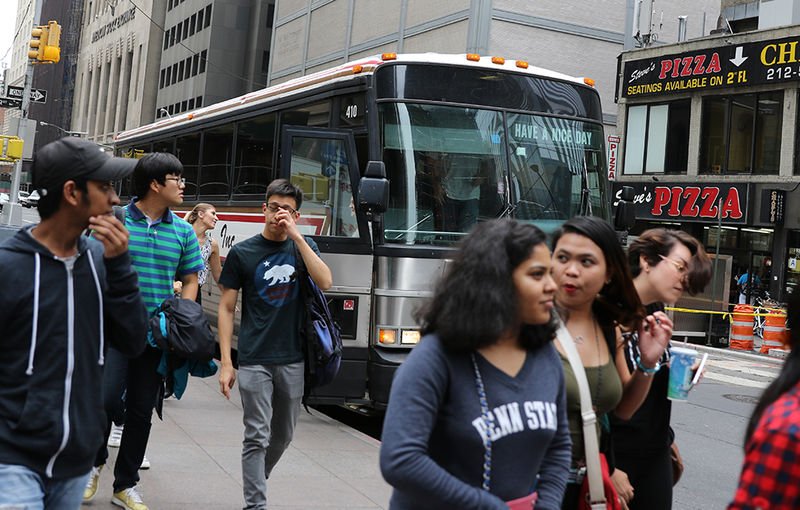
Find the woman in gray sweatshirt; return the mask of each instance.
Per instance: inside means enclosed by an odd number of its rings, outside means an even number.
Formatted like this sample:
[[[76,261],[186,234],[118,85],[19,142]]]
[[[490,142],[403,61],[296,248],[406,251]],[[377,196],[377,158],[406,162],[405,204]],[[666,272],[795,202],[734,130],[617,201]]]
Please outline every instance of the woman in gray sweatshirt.
[[[465,238],[427,307],[418,314],[424,336],[399,369],[394,379],[383,429],[380,463],[384,478],[394,487],[390,509],[508,509],[506,502],[538,492],[537,510],[559,509],[568,473],[571,445],[566,417],[564,377],[560,361],[552,343],[556,329],[551,317],[555,284],[550,276],[551,262],[543,233],[534,226],[507,219],[483,222]]]

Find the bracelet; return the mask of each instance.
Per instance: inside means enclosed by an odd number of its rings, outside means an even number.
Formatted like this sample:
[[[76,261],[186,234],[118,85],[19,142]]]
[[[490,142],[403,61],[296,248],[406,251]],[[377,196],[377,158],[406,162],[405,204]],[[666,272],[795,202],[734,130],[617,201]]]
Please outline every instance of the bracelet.
[[[637,355],[636,361],[637,367],[643,372],[645,376],[650,376],[659,371],[661,364],[658,360],[654,367],[649,369],[644,366],[641,361],[641,357]]]

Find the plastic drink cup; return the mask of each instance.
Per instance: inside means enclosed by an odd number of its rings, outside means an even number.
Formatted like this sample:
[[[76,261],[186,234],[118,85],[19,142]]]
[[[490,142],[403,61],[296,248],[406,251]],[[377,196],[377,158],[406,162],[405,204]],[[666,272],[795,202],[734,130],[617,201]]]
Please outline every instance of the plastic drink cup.
[[[686,401],[688,397],[688,392],[692,386],[692,372],[691,368],[698,354],[696,350],[680,347],[673,347],[669,349],[671,354],[670,371],[667,396],[670,400],[677,401]]]

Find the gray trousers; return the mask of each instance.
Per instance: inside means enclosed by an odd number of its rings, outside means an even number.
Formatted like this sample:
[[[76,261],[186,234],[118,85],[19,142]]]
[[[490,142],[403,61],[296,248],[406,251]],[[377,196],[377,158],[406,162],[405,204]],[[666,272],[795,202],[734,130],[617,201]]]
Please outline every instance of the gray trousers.
[[[291,441],[302,401],[304,381],[304,362],[279,365],[258,365],[240,366],[238,377],[243,409],[244,437],[242,455],[243,492],[245,503],[245,510],[262,510],[266,508],[266,481],[274,467]]]

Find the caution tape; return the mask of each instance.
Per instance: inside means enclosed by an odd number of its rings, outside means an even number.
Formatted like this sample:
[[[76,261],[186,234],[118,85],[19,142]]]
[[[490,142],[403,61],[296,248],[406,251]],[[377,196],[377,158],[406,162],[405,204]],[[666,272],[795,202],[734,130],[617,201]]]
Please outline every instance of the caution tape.
[[[666,310],[678,312],[702,314],[721,315],[726,319],[732,320],[733,315],[756,316],[787,317],[786,311],[782,309],[762,308],[756,308],[762,310],[777,311],[781,313],[777,314],[773,313],[749,312],[741,312],[704,310],[700,310],[672,307],[665,307]]]

